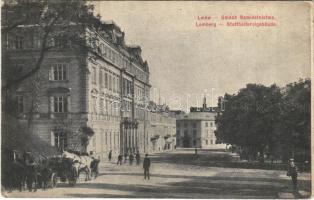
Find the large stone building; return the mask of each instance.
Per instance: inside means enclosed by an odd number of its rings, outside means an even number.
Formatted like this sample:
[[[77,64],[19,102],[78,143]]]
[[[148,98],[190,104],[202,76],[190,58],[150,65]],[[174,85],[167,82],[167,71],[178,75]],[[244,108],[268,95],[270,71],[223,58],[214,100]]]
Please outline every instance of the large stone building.
[[[91,152],[104,159],[111,149],[114,154],[138,151],[147,152],[151,149],[159,148],[154,146],[151,142],[160,130],[165,137],[172,136],[175,129],[175,121],[171,120],[171,130],[166,129],[154,130],[154,126],[160,123],[168,123],[166,117],[158,117],[157,113],[152,113],[144,108],[150,97],[149,68],[147,62],[142,59],[140,46],[126,45],[124,39],[125,33],[113,22],[102,22],[97,29],[93,26],[86,26],[72,25],[73,32],[82,36],[79,45],[55,33],[49,40],[50,49],[46,52],[39,71],[33,76],[24,81],[15,91],[20,122],[25,124],[29,123],[30,116],[32,116],[32,133],[38,135],[41,140],[61,150],[66,149],[82,150],[83,130],[90,127],[94,132],[87,147],[87,152]],[[41,32],[36,30],[36,25],[18,26],[13,34],[2,35],[3,54],[10,58],[11,65],[18,66],[23,73],[30,70],[38,58],[41,45]],[[152,137],[150,133],[150,129],[154,131]]]
[[[177,137],[177,147],[190,148],[213,149],[221,148],[225,148],[225,144],[216,144],[216,139],[214,131],[216,130],[215,119],[217,112],[217,108],[211,107],[206,107],[206,97],[204,99],[203,107],[199,108],[195,107],[191,107],[190,113],[186,114],[181,114],[181,113],[177,115],[176,127],[177,131],[176,135]]]

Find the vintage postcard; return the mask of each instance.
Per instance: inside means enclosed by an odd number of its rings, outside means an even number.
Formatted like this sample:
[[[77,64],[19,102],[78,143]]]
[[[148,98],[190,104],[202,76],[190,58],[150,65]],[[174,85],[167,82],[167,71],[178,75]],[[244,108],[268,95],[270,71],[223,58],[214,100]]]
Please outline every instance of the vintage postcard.
[[[294,199],[311,198],[311,69],[313,62],[313,3],[309,1],[99,1],[74,0],[2,0],[1,7],[1,197],[90,198],[155,198],[208,199]]]

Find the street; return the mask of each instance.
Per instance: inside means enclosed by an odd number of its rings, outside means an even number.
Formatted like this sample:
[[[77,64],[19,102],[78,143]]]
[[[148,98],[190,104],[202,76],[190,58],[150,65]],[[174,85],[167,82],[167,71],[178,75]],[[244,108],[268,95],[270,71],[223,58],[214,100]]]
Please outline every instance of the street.
[[[36,192],[30,192],[26,191],[20,192],[16,191],[6,194],[10,197],[68,197],[85,198],[89,197],[100,198],[305,198],[310,196],[310,173],[301,173],[299,176],[299,193],[295,194],[293,192],[290,178],[286,176],[286,171],[280,170],[245,169],[241,168],[219,167],[206,166],[204,159],[210,159],[220,161],[231,156],[229,152],[200,150],[198,155],[194,155],[194,150],[179,149],[171,152],[167,152],[151,155],[151,180],[144,180],[142,166],[129,166],[128,162],[121,166],[116,165],[116,158],[113,158],[112,163],[104,162],[100,163],[100,174],[98,178],[87,182],[81,181],[74,187],[70,187],[65,183],[60,183],[57,188],[45,190],[40,189]]]

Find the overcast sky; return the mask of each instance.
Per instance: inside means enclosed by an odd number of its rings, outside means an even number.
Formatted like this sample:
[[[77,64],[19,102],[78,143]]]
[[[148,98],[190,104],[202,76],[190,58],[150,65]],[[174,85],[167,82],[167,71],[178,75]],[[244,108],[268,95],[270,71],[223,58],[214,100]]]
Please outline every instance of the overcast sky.
[[[150,69],[150,79],[152,86],[151,98],[158,102],[159,96],[158,94],[161,90],[161,102],[165,101],[174,109],[182,108],[184,110],[201,102],[205,92],[210,106],[212,96],[215,102],[216,97],[225,93],[235,93],[249,83],[261,83],[267,85],[274,83],[280,86],[310,76],[310,8],[307,3],[299,2],[203,2],[136,2],[132,1],[112,2],[99,1],[95,3],[95,11],[101,15],[103,20],[113,20],[124,31],[127,44],[136,44],[141,46],[143,59],[148,61]],[[226,22],[221,20],[221,15],[265,15],[274,16],[276,19],[268,22],[275,22],[278,26],[272,27],[227,27]],[[209,21],[224,24],[215,28],[196,27],[197,17],[203,15],[214,17]]]

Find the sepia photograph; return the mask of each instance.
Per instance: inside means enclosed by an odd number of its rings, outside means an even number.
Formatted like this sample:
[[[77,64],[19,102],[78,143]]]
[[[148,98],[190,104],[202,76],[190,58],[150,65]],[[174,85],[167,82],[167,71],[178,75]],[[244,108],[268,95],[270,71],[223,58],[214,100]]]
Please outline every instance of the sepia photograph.
[[[312,196],[311,149],[311,68],[313,64],[313,3],[309,1],[114,1],[64,0],[1,0],[1,197],[6,198],[140,198],[169,199],[308,199]]]

